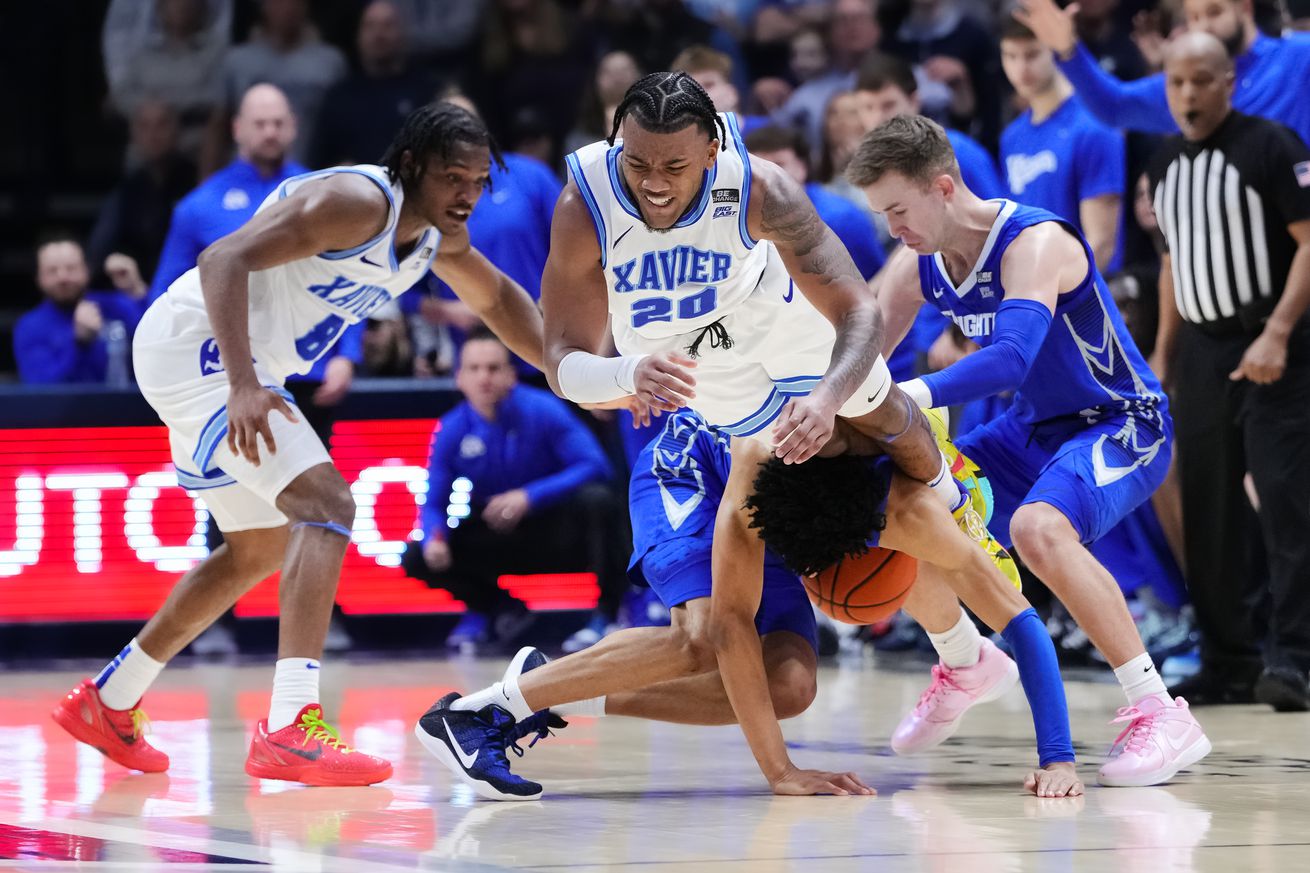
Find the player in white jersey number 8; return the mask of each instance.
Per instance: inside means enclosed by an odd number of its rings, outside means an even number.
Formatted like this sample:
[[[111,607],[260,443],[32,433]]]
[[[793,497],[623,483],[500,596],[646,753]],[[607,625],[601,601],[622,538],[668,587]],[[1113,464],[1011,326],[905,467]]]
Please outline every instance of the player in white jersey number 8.
[[[356,322],[433,270],[524,359],[541,366],[542,321],[532,298],[470,245],[466,222],[487,183],[495,146],[480,120],[451,104],[431,104],[409,115],[380,166],[334,168],[285,181],[245,226],[206,249],[196,270],[184,275],[152,306],[136,336],[135,357],[142,391],[168,426],[181,481],[201,495],[225,535],[226,543],[180,579],[156,615],[112,663],[69,693],[53,714],[56,721],[77,738],[131,769],[161,772],[170,762],[144,738],[140,698],[162,667],[251,587],[281,569],[279,650],[269,717],[256,727],[245,769],[252,776],[324,785],[367,785],[390,777],[390,762],[350,749],[324,720],[317,693],[321,651],[355,512],[352,493],[320,442],[287,401],[280,385],[288,373],[307,371],[346,323]]]

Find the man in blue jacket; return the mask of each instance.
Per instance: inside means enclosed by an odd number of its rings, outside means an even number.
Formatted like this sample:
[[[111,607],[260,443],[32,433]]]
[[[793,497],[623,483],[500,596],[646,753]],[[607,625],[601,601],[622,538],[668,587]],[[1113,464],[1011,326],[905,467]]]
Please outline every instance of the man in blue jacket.
[[[456,382],[466,399],[441,419],[432,442],[427,500],[421,514],[423,541],[411,544],[402,561],[407,574],[446,590],[465,603],[469,613],[447,640],[449,646],[514,640],[532,620],[524,604],[496,585],[500,574],[590,569],[598,574],[603,599],[617,599],[626,584],[622,538],[614,532],[614,520],[623,516],[609,483],[613,473],[597,439],[560,399],[546,391],[518,384],[508,349],[484,327],[472,330],[462,349]]]
[[[69,239],[53,239],[37,249],[37,281],[46,299],[19,319],[14,330],[14,352],[22,382],[29,384],[93,383],[126,385],[130,380],[130,340],[144,311],[143,299],[145,290],[133,263],[129,271],[132,280],[125,289],[110,291],[88,291],[89,273],[81,245]]]
[[[284,93],[273,85],[261,84],[249,89],[242,98],[232,129],[237,155],[232,162],[209,177],[176,205],[149,294],[151,302],[161,296],[176,279],[196,265],[199,255],[207,246],[244,225],[267,196],[284,180],[304,172],[308,169],[287,157],[297,135],[296,120]]]
[[[1235,110],[1277,121],[1293,129],[1303,141],[1310,142],[1310,100],[1306,100],[1305,83],[1310,80],[1310,41],[1297,37],[1285,39],[1264,36],[1257,28],[1251,0],[1184,0],[1183,9],[1188,29],[1207,32],[1219,39],[1235,62],[1236,74],[1232,103]],[[1105,124],[1140,132],[1170,134],[1179,132],[1166,100],[1165,75],[1159,74],[1131,82],[1121,82],[1102,70],[1075,33],[1075,8],[1061,8],[1052,0],[1021,0],[1014,15],[1055,52],[1060,68],[1088,109]]]

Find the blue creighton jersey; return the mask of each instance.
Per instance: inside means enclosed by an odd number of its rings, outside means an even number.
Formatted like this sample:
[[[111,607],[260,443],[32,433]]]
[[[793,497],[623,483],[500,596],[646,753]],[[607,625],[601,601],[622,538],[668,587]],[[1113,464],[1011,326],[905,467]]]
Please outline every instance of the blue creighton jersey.
[[[710,535],[730,470],[729,436],[711,427],[690,408],[666,416],[662,430],[637,456],[630,481],[629,502],[634,539],[633,564],[637,563],[655,545],[680,536]]]
[[[940,253],[919,257],[920,286],[925,299],[954,321],[965,335],[984,347],[991,345],[996,313],[1006,295],[1002,282],[1001,262],[1008,245],[1027,227],[1047,222],[1059,223],[1081,242],[1089,265],[1087,277],[1073,290],[1059,297],[1052,324],[1032,365],[1015,394],[1012,413],[1026,425],[1075,416],[1094,422],[1118,413],[1133,412],[1146,417],[1160,417],[1165,406],[1163,391],[1130,337],[1084,239],[1070,223],[1045,210],[1004,201],[977,262],[958,288],[951,283]]]

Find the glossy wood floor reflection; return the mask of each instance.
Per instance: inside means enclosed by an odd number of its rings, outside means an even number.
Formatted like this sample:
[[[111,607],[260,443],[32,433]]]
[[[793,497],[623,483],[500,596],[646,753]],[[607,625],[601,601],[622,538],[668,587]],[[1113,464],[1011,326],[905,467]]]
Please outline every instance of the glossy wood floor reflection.
[[[515,761],[519,771],[547,784],[543,801],[516,804],[479,802],[464,788],[453,790],[445,772],[413,741],[411,725],[431,701],[449,689],[479,686],[497,677],[503,664],[490,661],[336,663],[325,669],[325,704],[349,743],[394,760],[396,776],[379,787],[316,790],[250,779],[242,771],[248,731],[264,708],[272,668],[180,667],[168,670],[147,699],[156,743],[173,757],[168,775],[131,775],[63,735],[47,718],[50,707],[83,674],[75,672],[8,672],[0,685],[0,859],[0,870],[207,871],[623,871],[745,873],[796,871],[1112,871],[1122,873],[1236,870],[1275,873],[1306,869],[1310,846],[1310,715],[1277,715],[1258,706],[1200,710],[1216,749],[1200,768],[1162,789],[1091,789],[1079,800],[1037,800],[1018,789],[1024,763],[1032,758],[1030,721],[1020,691],[972,713],[955,739],[929,756],[906,760],[891,755],[885,742],[899,715],[916,701],[926,675],[860,661],[823,668],[815,706],[785,728],[798,764],[855,770],[879,789],[877,798],[774,798],[767,793],[736,727],[700,729],[618,719],[580,720]],[[1115,686],[1071,681],[1068,693],[1087,780],[1115,731],[1106,723],[1122,700]]]

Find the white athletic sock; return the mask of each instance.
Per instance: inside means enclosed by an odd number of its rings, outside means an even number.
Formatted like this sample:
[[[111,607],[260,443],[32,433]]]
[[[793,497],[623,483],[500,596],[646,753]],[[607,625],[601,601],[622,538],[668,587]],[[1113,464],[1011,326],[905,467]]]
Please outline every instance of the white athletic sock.
[[[120,653],[104,667],[94,680],[99,689],[100,700],[108,708],[114,710],[127,710],[136,704],[164,667],[165,663],[154,660],[141,649],[135,636]]]
[[[551,711],[562,717],[584,716],[589,717],[602,717],[606,715],[605,705],[607,697],[604,695],[592,698],[550,707]]]
[[[506,710],[518,721],[532,716],[533,711],[524,698],[518,686],[518,677],[514,677],[508,682],[496,682],[491,686],[458,699],[451,704],[451,709],[479,711],[489,704],[496,704]]]
[[[936,477],[928,484],[931,490],[946,502],[947,507],[953,512],[969,498],[958,485],[952,475],[944,453],[941,457],[941,467]]]
[[[1168,691],[1153,662],[1148,653],[1144,652],[1114,670],[1115,676],[1120,683],[1130,705],[1135,705],[1145,698],[1156,695],[1168,700]]]
[[[960,617],[956,624],[948,630],[940,633],[927,632],[935,650],[944,665],[949,668],[966,668],[977,664],[981,654],[982,638],[973,622],[961,607]]]
[[[319,689],[320,663],[314,659],[294,657],[280,659],[276,662],[274,681],[267,726],[270,733],[293,724],[299,713],[306,705],[319,703]]]

